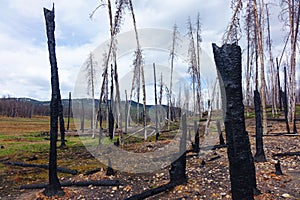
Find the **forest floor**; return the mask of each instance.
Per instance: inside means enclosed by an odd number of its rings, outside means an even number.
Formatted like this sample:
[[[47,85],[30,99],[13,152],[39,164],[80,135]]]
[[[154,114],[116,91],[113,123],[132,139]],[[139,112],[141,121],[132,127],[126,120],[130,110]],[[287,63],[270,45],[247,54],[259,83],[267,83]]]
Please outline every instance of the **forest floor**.
[[[12,139],[4,136],[0,137],[0,143],[5,148],[0,150],[0,192],[0,199],[87,199],[124,199],[147,190],[155,188],[169,182],[169,168],[165,168],[150,174],[133,174],[117,171],[114,176],[105,176],[105,167],[89,153],[76,137],[67,137],[67,141],[68,148],[58,150],[58,166],[79,170],[79,175],[69,175],[58,173],[61,182],[68,180],[73,181],[96,180],[119,180],[123,186],[111,186],[99,187],[95,186],[81,187],[67,187],[63,188],[66,194],[62,197],[57,197],[47,198],[41,194],[43,190],[39,189],[31,190],[19,190],[20,185],[35,183],[47,183],[47,170],[35,168],[27,168],[7,165],[2,163],[8,160],[17,162],[17,161],[29,163],[42,163],[47,164],[47,159],[48,155],[47,151],[41,143],[31,138],[24,139],[23,134],[15,133],[19,136]],[[295,156],[273,157],[273,154],[288,152],[300,152],[300,136],[273,135],[264,137],[264,145],[267,162],[259,163],[255,163],[256,169],[257,186],[262,194],[254,198],[260,200],[300,199],[300,156]],[[149,198],[154,200],[161,199],[231,199],[227,153],[226,148],[214,150],[209,150],[199,157],[191,153],[187,154],[187,172],[188,182],[184,184]],[[38,149],[26,149],[22,152],[17,151],[10,154],[3,150],[8,151],[10,142],[27,142],[40,145]],[[254,118],[246,119],[246,126],[251,143],[252,153],[255,154],[255,125]],[[269,134],[286,132],[284,122],[278,122],[270,121],[268,125]],[[165,141],[134,144],[134,149],[139,152],[143,152],[148,150],[150,145],[154,149],[156,145],[161,146]],[[274,164],[280,160],[282,170],[284,175],[276,176]],[[91,175],[84,175],[87,171],[101,167],[100,171]],[[3,130],[3,125],[0,117],[0,130]],[[296,127],[300,130],[300,124]]]

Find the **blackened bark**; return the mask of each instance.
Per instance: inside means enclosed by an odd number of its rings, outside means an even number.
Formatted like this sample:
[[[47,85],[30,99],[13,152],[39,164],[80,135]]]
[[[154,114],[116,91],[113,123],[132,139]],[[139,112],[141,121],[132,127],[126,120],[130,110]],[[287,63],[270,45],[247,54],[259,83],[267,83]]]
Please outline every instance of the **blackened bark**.
[[[287,71],[285,66],[284,69],[284,93],[282,93],[283,95],[283,101],[285,116],[287,131],[289,135],[290,133],[290,129],[288,119],[288,112],[289,114],[288,107],[287,90]]]
[[[69,97],[68,112],[68,118],[67,125],[67,129],[68,131],[70,127],[70,123],[71,109],[71,92],[69,92]]]
[[[245,127],[244,110],[242,90],[242,83],[241,48],[235,44],[225,44],[220,48],[213,44],[214,57],[218,72],[220,76],[219,80],[224,84],[226,95],[226,112],[225,121],[226,141],[228,146],[227,151],[229,162],[229,168],[231,184],[232,196],[232,200],[254,200],[254,191],[257,191],[256,186],[256,182],[254,161],[252,156],[248,134]]]
[[[288,119],[288,109],[287,96],[286,92],[282,91],[281,90],[281,94],[283,102],[284,111],[285,117],[285,121],[286,125],[287,133],[290,134],[290,129]]]
[[[280,82],[279,67],[278,58],[276,58],[277,68],[277,78],[278,90],[278,94],[279,106],[281,112],[282,110],[282,104],[281,89]]]
[[[178,185],[183,184],[187,182],[186,171],[186,146],[187,128],[186,115],[185,113],[182,117],[182,137],[180,141],[180,153],[179,151],[180,157],[171,164],[171,168],[169,172],[170,174],[170,184],[173,184]]]
[[[194,153],[199,153],[200,151],[200,135],[199,131],[200,131],[198,127],[197,121],[194,121],[194,125],[195,139],[194,138],[195,142],[192,144],[193,150]]]
[[[280,162],[279,159],[275,165],[275,174],[278,175],[283,175],[281,168]]]
[[[81,181],[75,182],[69,181],[63,182],[60,184],[64,187],[70,187],[74,186],[81,187],[87,187],[92,185],[93,186],[118,186],[122,185],[119,180],[91,180],[87,181]],[[46,184],[32,184],[28,185],[24,185],[19,188],[21,189],[41,189],[46,187],[48,185]]]
[[[219,136],[219,139],[220,145],[225,145],[225,143],[222,132],[220,121],[218,120],[216,123]]]
[[[257,162],[265,162],[266,160],[266,159],[263,146],[263,131],[261,113],[261,101],[260,94],[256,89],[254,92],[254,104],[255,110],[256,128],[256,153],[254,157],[254,161]]]
[[[51,68],[51,85],[52,93],[50,107],[50,143],[49,166],[49,183],[45,189],[44,193],[46,196],[65,195],[61,187],[59,180],[57,176],[57,148],[58,126],[59,102],[59,98],[60,94],[58,72],[56,56],[55,47],[55,38],[54,33],[55,29],[54,12],[54,4],[52,11],[48,10],[49,9],[44,8],[44,13],[46,24],[46,30],[48,41],[48,45],[49,57]]]
[[[111,108],[109,111],[109,136],[111,140],[113,139],[114,135],[114,118]]]
[[[114,176],[115,174],[115,173],[112,167],[111,166],[111,161],[109,157],[108,160],[108,168],[107,166],[106,176]]]
[[[81,115],[81,119],[80,124],[81,124],[81,128],[80,128],[83,133],[84,131],[84,125],[85,127],[84,123],[85,117],[84,102],[83,103],[84,99],[81,99],[81,111],[82,111]]]
[[[61,142],[61,146],[59,147],[64,148],[66,147],[65,134],[65,125],[63,115],[63,108],[61,98],[60,92],[59,91],[58,99],[59,109],[58,107],[59,111],[59,120],[60,126]]]

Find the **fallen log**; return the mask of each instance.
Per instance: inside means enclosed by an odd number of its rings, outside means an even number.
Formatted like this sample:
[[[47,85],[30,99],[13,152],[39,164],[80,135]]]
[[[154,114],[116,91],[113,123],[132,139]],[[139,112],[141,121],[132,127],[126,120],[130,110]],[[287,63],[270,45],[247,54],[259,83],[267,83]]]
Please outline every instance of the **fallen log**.
[[[3,164],[14,165],[14,166],[27,167],[34,167],[38,168],[49,169],[49,166],[48,165],[40,164],[31,164],[19,162],[13,162],[9,161],[7,162],[3,162]],[[67,168],[58,167],[57,170],[58,172],[71,174],[73,175],[77,175],[78,173],[78,171],[76,170],[67,169]]]
[[[73,186],[82,187],[86,187],[91,185],[94,186],[118,186],[122,185],[119,180],[94,180],[90,181],[86,181],[72,182],[73,181],[62,182],[61,185],[63,187],[69,187]],[[24,185],[19,188],[21,189],[41,189],[45,188],[48,184],[49,183],[42,183],[40,184],[34,184]]]
[[[95,168],[97,169],[90,170],[84,173],[84,175],[91,175],[101,171],[101,168]]]
[[[219,145],[214,145],[212,149],[213,150],[219,149],[222,148],[226,148],[229,146],[226,144],[221,144]]]
[[[148,190],[145,191],[140,194],[134,195],[124,200],[138,200],[147,198],[158,194],[166,191],[167,190],[173,189],[176,185],[177,184],[169,183],[167,184],[166,184],[156,188]]]
[[[272,158],[273,157],[277,157],[292,156],[300,156],[300,151],[296,151],[298,152],[289,152],[281,153],[273,154]]]
[[[272,137],[277,136],[300,136],[300,134],[286,133],[271,133],[267,134],[264,134],[263,137],[267,137],[274,136]],[[251,137],[255,137],[255,135],[251,135]]]

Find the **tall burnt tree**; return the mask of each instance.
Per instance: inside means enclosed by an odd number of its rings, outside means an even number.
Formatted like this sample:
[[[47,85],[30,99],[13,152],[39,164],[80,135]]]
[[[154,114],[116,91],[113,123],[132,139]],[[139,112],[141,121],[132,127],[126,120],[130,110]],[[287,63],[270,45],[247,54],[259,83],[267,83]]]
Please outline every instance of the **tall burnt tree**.
[[[254,92],[254,102],[255,110],[256,128],[256,153],[254,157],[254,160],[257,162],[265,162],[266,160],[266,159],[263,147],[263,132],[262,127],[261,108],[261,101],[259,92],[256,89]]]
[[[51,83],[52,93],[50,107],[50,143],[49,166],[49,183],[43,193],[48,196],[63,195],[64,193],[61,187],[57,174],[57,148],[58,126],[59,104],[60,91],[59,86],[58,70],[57,65],[55,46],[55,37],[54,33],[55,29],[54,12],[54,4],[51,12],[49,9],[44,8],[44,13],[46,24],[46,30],[48,41],[48,45],[49,57],[51,68]]]
[[[227,95],[226,96],[226,111],[225,122],[226,140],[228,147],[227,152],[229,160],[229,168],[231,184],[232,196],[232,200],[253,200],[254,191],[258,191],[256,188],[256,182],[254,161],[252,156],[248,134],[246,131],[245,124],[243,99],[242,90],[242,83],[241,48],[235,44],[224,44],[221,48],[214,44],[212,45],[213,49],[214,57],[221,83],[222,83],[225,88],[225,94],[223,89],[222,95]]]

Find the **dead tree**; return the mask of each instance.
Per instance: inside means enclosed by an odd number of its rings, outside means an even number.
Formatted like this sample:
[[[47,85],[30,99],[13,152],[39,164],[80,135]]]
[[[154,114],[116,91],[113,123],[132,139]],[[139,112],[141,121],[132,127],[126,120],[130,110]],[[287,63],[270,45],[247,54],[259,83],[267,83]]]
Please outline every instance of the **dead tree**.
[[[143,116],[144,134],[144,139],[147,140],[147,131],[146,127],[147,123],[146,102],[146,89],[143,62],[141,46],[139,40],[137,28],[135,15],[133,7],[132,0],[129,0],[129,6],[131,11],[133,22],[136,40],[137,45],[137,49],[135,53],[135,59],[134,64],[139,70],[137,71],[141,73],[137,75],[139,76],[140,74],[142,81],[143,101]],[[135,74],[134,75],[135,77]],[[138,106],[139,108],[139,105]],[[130,109],[129,110],[130,112]]]
[[[264,0],[261,0],[261,2],[260,13],[258,11],[257,4],[256,0],[253,1],[255,28],[256,33],[257,31],[257,45],[259,54],[260,64],[260,89],[261,97],[262,109],[263,129],[263,134],[267,134],[267,122],[266,103],[266,91],[265,74],[264,55]],[[260,18],[259,19],[259,14],[260,14]]]
[[[174,64],[175,52],[175,48],[177,36],[177,26],[178,25],[174,24],[173,33],[172,43],[172,47],[170,52],[171,62],[171,66],[170,83],[170,96],[169,100],[171,101],[172,100],[171,96],[172,98],[172,89],[173,73]],[[170,130],[171,113],[171,106],[169,106],[168,115],[168,130]],[[172,102],[170,102],[169,105],[172,105]]]
[[[183,114],[182,119],[182,137],[180,141],[180,147],[179,158],[176,160],[171,164],[171,168],[169,172],[170,174],[170,183],[172,184],[179,185],[187,182],[186,171],[186,147],[187,131],[187,127],[186,114]]]
[[[71,109],[71,92],[69,92],[69,96],[68,107],[68,118],[67,125],[67,129],[68,131],[70,127],[70,123]]]
[[[267,24],[267,38],[266,43],[268,47],[269,57],[269,62],[270,66],[269,73],[269,87],[271,90],[271,96],[272,108],[272,112],[273,118],[275,114],[277,114],[276,95],[276,85],[277,87],[276,80],[276,75],[275,70],[273,57],[272,50],[271,32],[270,27],[270,22],[269,15],[270,17],[268,6],[268,4],[266,4],[266,8]]]
[[[285,118],[286,126],[288,135],[289,133],[290,135],[290,130],[288,118],[288,113],[289,113],[288,109],[288,105],[287,90],[287,76],[286,67],[284,67],[284,93],[282,90],[282,95],[281,95],[283,99],[283,103]]]
[[[266,160],[266,159],[263,147],[263,133],[261,115],[261,101],[259,92],[256,89],[254,92],[254,102],[255,110],[256,128],[256,153],[254,157],[254,161],[257,162],[265,162]]]
[[[219,141],[220,145],[225,145],[224,137],[223,136],[221,126],[220,120],[216,120],[218,121],[216,123],[219,136]]]
[[[290,72],[289,76],[290,82],[289,106],[289,111],[290,111],[288,115],[289,122],[293,122],[295,123],[294,119],[296,114],[296,60],[297,42],[299,33],[300,13],[300,2],[296,0],[290,0],[286,1],[282,0],[281,2],[282,12],[280,15],[281,19],[284,21],[285,25],[289,27],[290,43]]]
[[[52,11],[48,10],[49,9],[44,8],[44,13],[46,24],[46,30],[48,41],[48,45],[49,57],[51,68],[51,85],[52,93],[50,107],[50,143],[49,166],[49,182],[44,191],[45,196],[64,195],[61,185],[57,176],[57,148],[58,126],[59,103],[58,99],[60,95],[59,83],[57,63],[56,57],[55,46],[55,37],[54,33],[55,29],[55,25],[54,16],[55,18],[54,9],[54,3],[53,6]]]
[[[63,114],[63,108],[60,92],[59,93],[58,97],[58,101],[59,119],[60,128],[61,142],[61,146],[59,147],[64,148],[66,147],[65,138],[65,126]]]
[[[240,200],[242,199],[253,200],[254,191],[258,191],[256,187],[256,181],[254,161],[252,156],[248,134],[246,131],[245,124],[243,99],[242,90],[242,83],[241,48],[235,44],[224,44],[221,48],[213,44],[213,49],[214,57],[220,79],[226,92],[221,94],[226,96],[226,111],[225,122],[226,140],[228,147],[227,152],[229,160],[229,169],[230,175],[232,196],[233,200]]]
[[[91,127],[93,134],[92,133],[92,138],[95,138],[95,89],[94,85],[95,79],[95,68],[97,67],[97,63],[94,59],[94,57],[92,53],[90,53],[88,59],[85,64],[86,66],[87,75],[86,76],[88,85],[87,88],[87,92],[89,95],[91,91],[92,101],[92,113],[91,122],[92,126]]]
[[[155,124],[156,140],[157,142],[159,138],[158,123],[158,111],[157,96],[156,80],[156,76],[155,63],[153,63],[153,67],[154,81],[154,88],[155,104]]]

